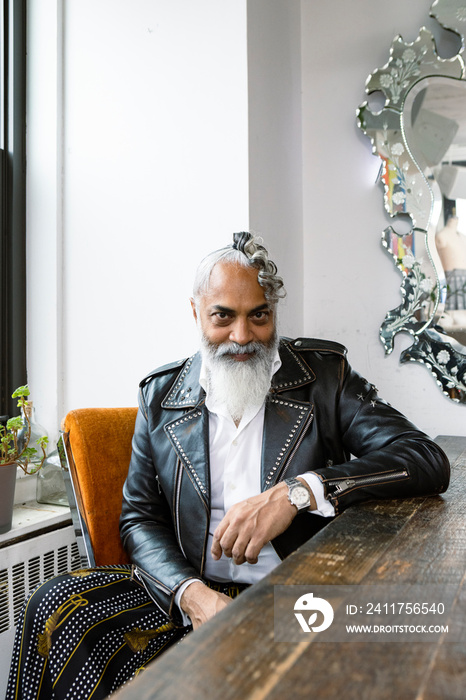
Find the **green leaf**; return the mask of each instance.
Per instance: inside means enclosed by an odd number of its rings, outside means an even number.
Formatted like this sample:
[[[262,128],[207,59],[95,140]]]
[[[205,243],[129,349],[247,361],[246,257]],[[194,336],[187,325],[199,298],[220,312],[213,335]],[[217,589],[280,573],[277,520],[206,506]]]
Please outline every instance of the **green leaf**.
[[[21,457],[27,459],[31,458],[37,454],[37,449],[32,447],[28,447],[23,450]]]
[[[30,391],[27,384],[19,387],[13,392],[12,397],[13,398],[28,396],[30,395]]]
[[[20,430],[22,427],[23,423],[22,422],[22,418],[19,416],[15,416],[17,417],[10,418],[7,422],[6,426],[8,431],[9,430]]]

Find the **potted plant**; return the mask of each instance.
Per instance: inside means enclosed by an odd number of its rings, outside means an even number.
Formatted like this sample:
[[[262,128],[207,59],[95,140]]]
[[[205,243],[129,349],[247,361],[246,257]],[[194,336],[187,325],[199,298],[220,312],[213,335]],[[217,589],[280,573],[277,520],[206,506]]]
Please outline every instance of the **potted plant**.
[[[42,457],[38,463],[30,461],[37,455],[38,450],[34,447],[28,447],[31,435],[31,422],[26,407],[30,393],[28,385],[17,388],[11,397],[18,399],[18,407],[22,409],[24,419],[20,416],[10,418],[5,425],[0,425],[0,534],[9,531],[11,528],[17,467],[19,466],[26,474],[32,474],[38,471],[46,458],[46,448],[48,440],[46,436],[41,437],[36,441],[42,453]]]

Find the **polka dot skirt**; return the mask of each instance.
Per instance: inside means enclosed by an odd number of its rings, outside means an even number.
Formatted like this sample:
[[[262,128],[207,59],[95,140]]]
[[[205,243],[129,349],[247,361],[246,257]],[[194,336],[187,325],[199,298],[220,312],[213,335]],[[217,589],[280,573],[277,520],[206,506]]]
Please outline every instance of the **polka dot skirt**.
[[[120,566],[81,570],[53,578],[37,587],[25,604],[17,627],[6,700],[80,700],[105,698],[136,675],[165,648],[181,639],[190,631],[190,627],[177,628],[150,598],[142,585],[131,579],[131,566]]]

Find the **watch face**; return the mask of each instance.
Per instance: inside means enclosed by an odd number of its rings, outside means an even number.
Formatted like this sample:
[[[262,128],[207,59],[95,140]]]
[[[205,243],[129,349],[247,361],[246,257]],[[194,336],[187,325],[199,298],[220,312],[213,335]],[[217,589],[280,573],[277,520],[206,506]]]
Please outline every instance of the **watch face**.
[[[308,490],[303,486],[297,486],[291,489],[291,495],[292,501],[298,508],[305,505],[310,504],[310,496]]]

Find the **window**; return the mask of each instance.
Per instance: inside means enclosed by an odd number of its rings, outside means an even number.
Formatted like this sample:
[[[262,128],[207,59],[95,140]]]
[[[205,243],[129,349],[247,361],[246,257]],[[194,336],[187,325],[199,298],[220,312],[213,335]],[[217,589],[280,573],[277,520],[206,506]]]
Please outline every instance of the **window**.
[[[25,148],[26,80],[26,0],[0,0],[0,44],[0,249],[0,414],[16,415],[17,411],[11,394],[16,387],[26,382],[26,162]]]

